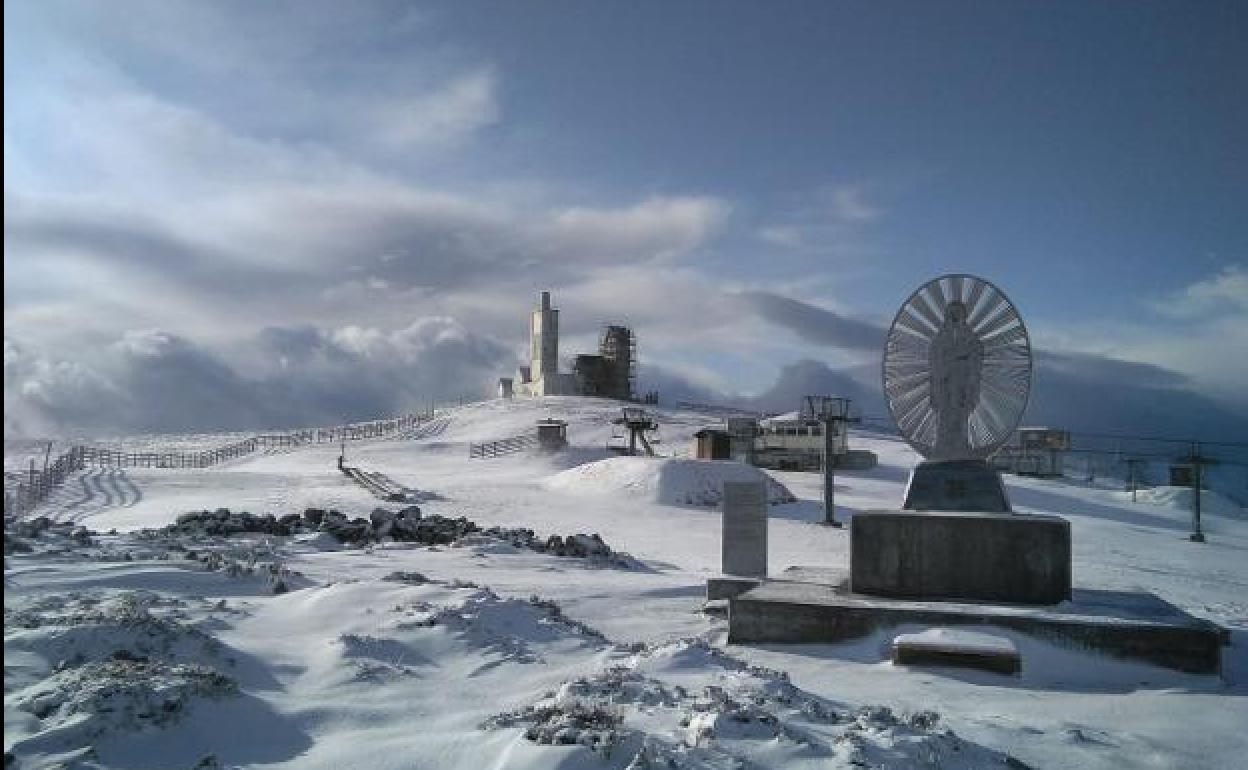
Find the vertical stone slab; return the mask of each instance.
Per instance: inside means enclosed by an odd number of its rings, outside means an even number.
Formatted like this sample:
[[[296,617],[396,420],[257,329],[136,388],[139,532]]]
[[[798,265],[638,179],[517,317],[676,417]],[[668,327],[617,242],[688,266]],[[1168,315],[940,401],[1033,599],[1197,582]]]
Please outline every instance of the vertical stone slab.
[[[767,510],[766,485],[761,482],[724,482],[723,490],[722,570],[724,574],[755,577],[765,577],[767,573]]]

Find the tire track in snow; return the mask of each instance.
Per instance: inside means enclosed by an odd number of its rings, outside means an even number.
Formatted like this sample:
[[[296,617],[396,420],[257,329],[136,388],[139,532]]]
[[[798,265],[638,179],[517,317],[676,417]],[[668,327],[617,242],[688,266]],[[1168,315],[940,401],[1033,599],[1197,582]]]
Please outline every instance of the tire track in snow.
[[[122,507],[132,507],[142,500],[142,494],[137,484],[122,469],[117,472],[116,481],[117,486],[121,495],[121,503]]]
[[[94,511],[99,511],[113,506],[113,498],[110,490],[105,487],[104,480],[104,476],[105,472],[102,468],[100,473],[93,476],[91,481],[98,496],[104,499],[94,507]]]
[[[95,497],[89,481],[92,476],[101,472],[100,468],[94,467],[83,472],[78,476],[77,480],[80,486],[80,494],[78,498],[62,508],[63,513],[71,513],[78,509],[88,505]]]
[[[107,500],[107,505],[104,507],[127,507],[127,497],[119,482],[119,477],[124,476],[124,470],[113,468],[103,478],[103,484],[106,490]]]

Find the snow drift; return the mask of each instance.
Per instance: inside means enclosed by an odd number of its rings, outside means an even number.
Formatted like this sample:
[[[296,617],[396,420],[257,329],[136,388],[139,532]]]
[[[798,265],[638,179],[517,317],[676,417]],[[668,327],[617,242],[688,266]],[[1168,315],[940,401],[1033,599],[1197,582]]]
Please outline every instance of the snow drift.
[[[1192,491],[1190,487],[1158,486],[1139,490],[1136,494],[1139,502],[1168,507],[1182,511],[1190,511],[1192,507]],[[1201,489],[1201,506],[1203,514],[1224,517],[1243,517],[1247,514],[1244,509],[1227,497],[1213,490]],[[1116,496],[1125,502],[1131,499],[1131,492],[1119,492]]]
[[[732,461],[698,460],[681,458],[615,457],[575,467],[549,477],[544,484],[550,489],[575,493],[639,497],[647,501],[669,505],[718,506],[722,501],[723,482],[765,482],[768,490],[767,498],[770,505],[793,502],[796,498],[787,488],[759,469]]]

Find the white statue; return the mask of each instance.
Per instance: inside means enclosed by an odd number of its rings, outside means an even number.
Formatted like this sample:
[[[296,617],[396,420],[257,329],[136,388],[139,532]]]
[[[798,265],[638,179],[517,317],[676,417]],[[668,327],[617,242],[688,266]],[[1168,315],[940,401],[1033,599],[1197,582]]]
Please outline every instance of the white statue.
[[[972,457],[972,448],[969,433],[969,417],[979,403],[984,359],[984,344],[967,322],[967,307],[961,300],[954,300],[947,303],[944,321],[931,341],[929,356],[930,373],[929,377],[931,405],[937,417],[936,438],[931,458],[937,460],[956,460]]]
[[[1031,349],[1026,329],[1015,307],[997,287],[971,274],[949,274],[929,281],[914,291],[898,311],[888,332],[882,365],[883,387],[889,411],[903,437],[926,461],[943,462],[988,459],[1011,439],[1027,404],[1031,382]]]

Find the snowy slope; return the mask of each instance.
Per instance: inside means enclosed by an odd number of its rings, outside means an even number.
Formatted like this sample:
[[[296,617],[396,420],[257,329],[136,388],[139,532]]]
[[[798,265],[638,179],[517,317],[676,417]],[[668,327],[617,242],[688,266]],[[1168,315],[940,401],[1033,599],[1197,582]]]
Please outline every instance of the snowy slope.
[[[70,755],[102,767],[191,767],[210,754],[220,767],[623,767],[640,757],[655,766],[880,767],[1006,767],[1008,758],[1037,767],[1237,767],[1248,746],[1248,519],[1239,508],[1215,505],[1205,512],[1206,545],[1186,541],[1190,515],[1180,497],[1161,495],[1134,504],[1119,491],[1054,480],[1006,478],[1015,509],[1067,515],[1073,526],[1076,585],[1149,591],[1233,630],[1222,679],[1179,674],[1008,635],[1024,658],[1022,676],[897,667],[888,662],[889,635],[842,645],[744,647],[724,644],[725,621],[699,612],[705,579],[719,570],[719,515],[713,507],[690,505],[681,491],[706,491],[706,478],[695,461],[615,457],[605,449],[619,405],[595,399],[561,397],[475,404],[450,411],[440,430],[415,438],[348,445],[348,462],[437,497],[421,506],[426,515],[464,516],[482,526],[529,527],[540,535],[591,532],[643,562],[639,569],[607,567],[476,538],[461,546],[385,543],[368,549],[340,548],[323,537],[150,540],[127,533],[170,523],[182,512],[220,507],[281,515],[317,506],[365,516],[380,502],[336,470],[337,447],[313,446],[200,470],[87,470],[37,512],[104,532],[89,543],[51,536],[32,539],[35,553],[6,555],[6,746],[23,766],[47,766]],[[770,565],[846,565],[847,533],[818,525],[823,516],[819,474],[773,473],[798,500],[770,507]],[[877,469],[836,474],[837,517],[898,505],[914,455],[905,444],[881,435],[855,434],[850,443],[880,455]],[[543,416],[567,420],[571,449],[561,454],[468,459],[468,444],[525,433]],[[661,452],[687,456],[693,432],[713,419],[693,413],[661,412]],[[274,573],[290,591],[273,594]]]
[[[748,482],[763,483],[767,487],[769,504],[775,505],[796,501],[790,491],[763,471],[737,462],[658,457],[614,457],[577,466],[551,476],[546,482],[546,488],[565,493],[623,497],[668,505],[709,506],[716,507],[722,504],[724,482]]]

